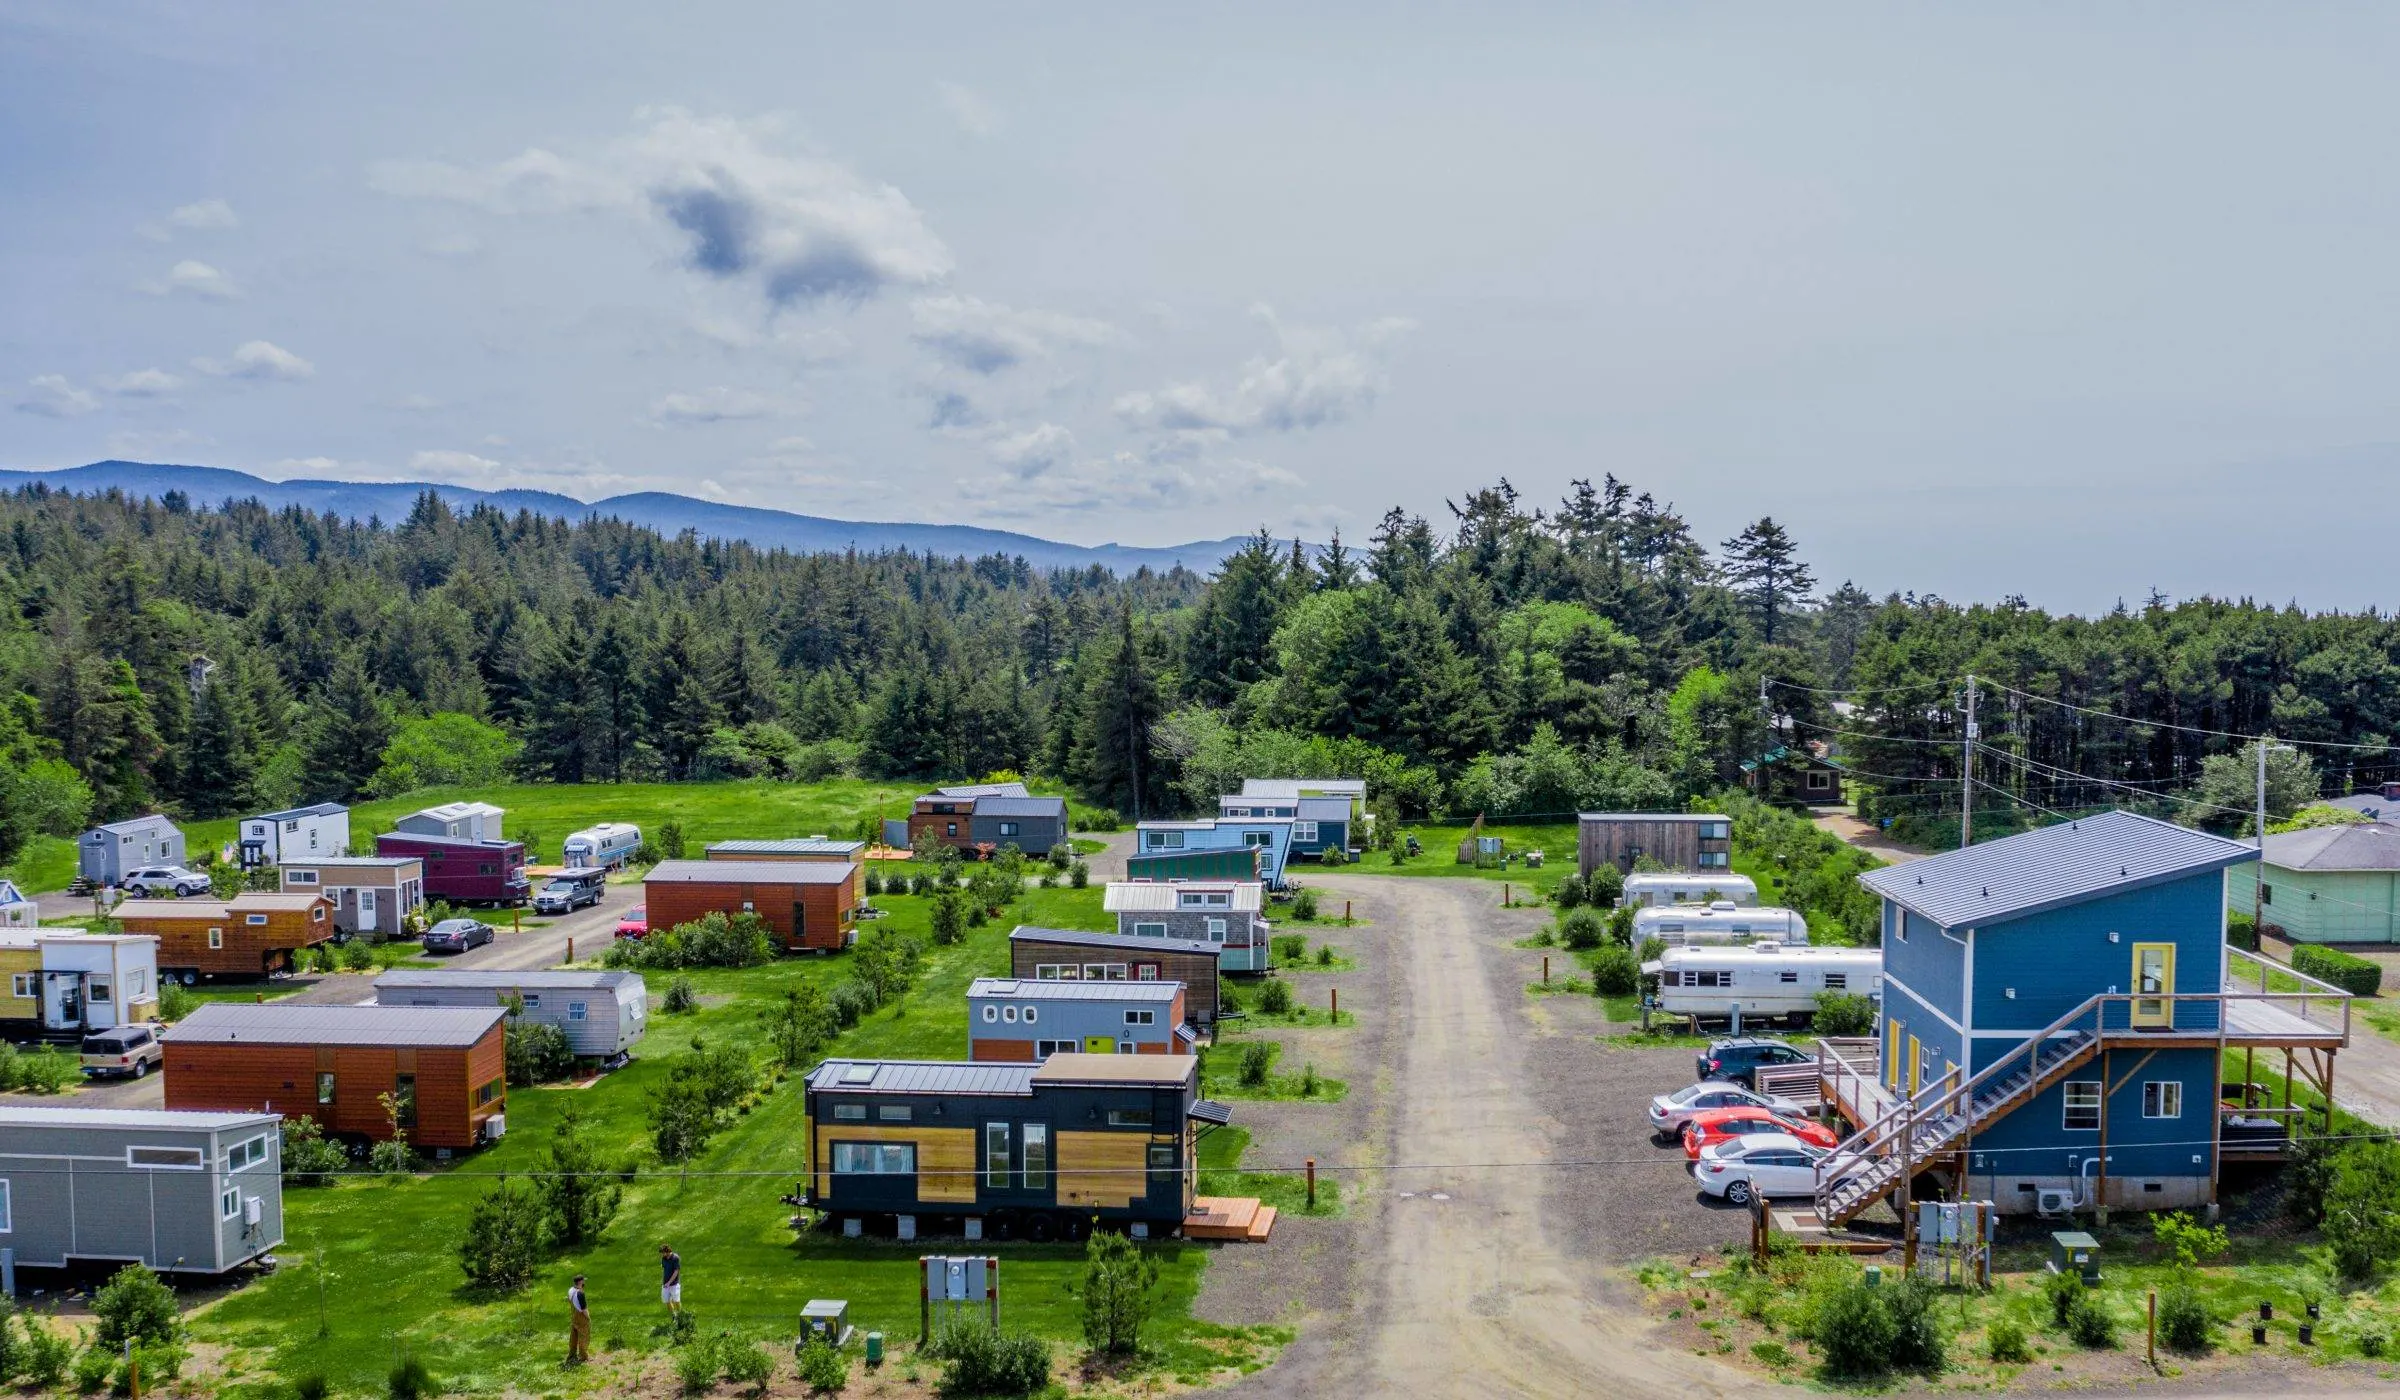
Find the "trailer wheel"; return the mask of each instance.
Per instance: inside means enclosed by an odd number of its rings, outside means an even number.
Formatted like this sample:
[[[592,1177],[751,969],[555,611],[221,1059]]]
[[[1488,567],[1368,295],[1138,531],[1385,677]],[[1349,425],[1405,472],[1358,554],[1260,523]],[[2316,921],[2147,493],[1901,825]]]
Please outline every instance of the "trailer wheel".
[[[1047,1213],[1035,1213],[1027,1220],[1025,1234],[1030,1242],[1041,1244],[1051,1242],[1055,1235],[1055,1224]]]
[[[1080,1243],[1087,1239],[1090,1232],[1090,1220],[1081,1214],[1067,1213],[1060,1216],[1060,1237],[1065,1241],[1071,1243]]]
[[[188,987],[194,986],[198,979],[198,973],[192,969],[183,969],[176,975],[181,986]]]

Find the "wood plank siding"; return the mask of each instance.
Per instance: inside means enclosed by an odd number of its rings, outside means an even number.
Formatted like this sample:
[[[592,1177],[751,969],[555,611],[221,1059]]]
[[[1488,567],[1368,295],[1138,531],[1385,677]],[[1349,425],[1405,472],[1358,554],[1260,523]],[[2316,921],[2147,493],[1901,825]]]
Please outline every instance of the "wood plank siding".
[[[318,895],[242,895],[227,903],[210,900],[131,900],[118,906],[116,914],[125,932],[158,936],[157,962],[162,974],[189,971],[202,974],[256,977],[291,969],[294,950],[331,941],[336,929],[330,903]]]
[[[1192,1025],[1211,1026],[1217,1017],[1219,957],[1214,952],[1192,953],[1165,946],[1142,946],[1159,940],[1125,940],[1138,946],[1126,947],[1094,946],[1018,937],[1011,940],[1012,976],[1023,979],[1042,979],[1047,968],[1052,980],[1129,980],[1175,981],[1185,984],[1183,1014]]]
[[[165,1105],[168,1109],[251,1110],[314,1118],[327,1132],[381,1140],[392,1135],[380,1097],[395,1090],[402,1075],[414,1076],[418,1122],[403,1135],[416,1147],[466,1149],[479,1143],[484,1121],[505,1111],[505,1061],[503,1031],[498,1024],[470,1047],[409,1047],[194,1043],[166,1040]],[[331,1103],[321,1102],[320,1074],[332,1074]]]
[[[921,1201],[971,1205],[977,1200],[976,1128],[941,1128],[913,1125],[871,1125],[847,1121],[816,1125],[813,1161],[817,1168],[816,1199],[829,1199],[832,1193],[830,1164],[834,1142],[910,1143],[916,1147],[918,1175],[914,1194]]]
[[[1648,860],[1674,871],[1704,871],[1730,868],[1730,819],[1715,815],[1663,813],[1581,814],[1578,823],[1578,866],[1585,876],[1602,864],[1615,864],[1621,873],[1632,873],[1639,861]]]
[[[695,921],[714,911],[730,915],[749,911],[758,915],[785,950],[839,951],[854,939],[863,878],[858,872],[841,881],[781,883],[756,871],[763,862],[722,862],[747,867],[739,876],[720,880],[702,878],[652,879],[644,884],[644,900],[651,929],[657,930]],[[781,862],[795,868],[814,866],[816,862]]]

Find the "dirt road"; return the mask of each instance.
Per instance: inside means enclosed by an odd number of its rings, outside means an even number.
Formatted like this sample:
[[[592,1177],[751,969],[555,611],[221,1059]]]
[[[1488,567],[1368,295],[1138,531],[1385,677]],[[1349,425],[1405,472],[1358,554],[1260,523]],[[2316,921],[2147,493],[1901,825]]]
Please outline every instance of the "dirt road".
[[[1822,812],[1813,817],[1814,824],[1849,844],[1867,852],[1888,863],[1899,863],[1928,853],[1922,850],[1901,845],[1891,840],[1876,826],[1846,812]]]

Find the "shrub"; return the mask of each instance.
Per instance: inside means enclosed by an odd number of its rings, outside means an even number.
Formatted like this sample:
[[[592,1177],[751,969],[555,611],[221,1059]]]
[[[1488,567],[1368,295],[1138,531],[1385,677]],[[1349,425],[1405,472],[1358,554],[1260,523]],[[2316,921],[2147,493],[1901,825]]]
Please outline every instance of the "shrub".
[[[1278,934],[1271,939],[1274,959],[1280,962],[1298,962],[1305,956],[1307,941],[1306,936],[1301,934]]]
[[[321,1372],[309,1372],[296,1377],[291,1384],[295,1400],[326,1400],[331,1392],[330,1382]]]
[[[130,1397],[134,1392],[134,1379],[137,1374],[145,1393],[164,1393],[173,1389],[169,1384],[178,1376],[187,1357],[185,1349],[174,1343],[155,1343],[135,1346],[129,1355],[120,1360],[111,1380],[111,1394]]]
[[[666,859],[682,859],[685,855],[685,834],[680,822],[671,820],[661,824],[656,834],[656,843],[660,854]]]
[[[1320,853],[1321,864],[1338,867],[1350,863],[1349,854],[1343,846],[1325,846]]]
[[[1623,873],[1612,863],[1604,862],[1593,870],[1584,881],[1584,902],[1593,907],[1613,910],[1623,893]]]
[[[688,977],[679,976],[671,980],[662,1002],[662,1009],[669,1014],[687,1014],[697,1009],[697,995],[694,985]]]
[[[773,1360],[764,1349],[752,1342],[719,1338],[719,1358],[724,1379],[730,1383],[750,1386],[755,1394],[763,1394],[774,1372]],[[835,1384],[815,1389],[840,1390],[840,1382],[838,1378]]]
[[[583,1133],[581,1116],[572,1106],[563,1113],[553,1133],[546,1159],[534,1177],[549,1238],[562,1247],[575,1247],[597,1240],[611,1223],[621,1203],[621,1188]]]
[[[719,1346],[716,1338],[695,1338],[681,1346],[675,1355],[673,1363],[683,1393],[689,1395],[702,1394],[714,1387],[719,1371]]]
[[[828,1002],[838,1030],[845,1030],[855,1026],[865,1015],[876,1008],[872,989],[852,979],[838,984],[829,993]]]
[[[175,1341],[179,1327],[174,1294],[153,1270],[139,1263],[124,1266],[92,1297],[91,1310],[98,1323],[93,1338],[101,1348],[118,1348],[129,1340],[138,1343]]]
[[[1290,984],[1279,979],[1269,979],[1260,987],[1259,1010],[1265,1014],[1278,1016],[1287,1015],[1294,1009],[1294,999]]]
[[[2078,1292],[2069,1308],[2066,1329],[2070,1337],[2079,1345],[2089,1349],[2106,1349],[2116,1346],[2116,1322],[2114,1316],[2100,1299],[2079,1285]]]
[[[1874,1001],[1866,995],[1839,991],[1823,991],[1814,996],[1815,1010],[1812,1025],[1818,1034],[1831,1037],[1851,1037],[1871,1034],[1875,1030],[1876,1010]]]
[[[2071,1273],[2050,1273],[2043,1277],[2040,1287],[2049,1307],[2052,1325],[2062,1329],[2068,1326],[2076,1303],[2084,1297],[2086,1290],[2079,1277]]]
[[[2033,1359],[2026,1328],[2012,1317],[2002,1317],[1993,1322],[1987,1333],[1987,1351],[1991,1361],[2001,1364],[2027,1364]]]
[[[1109,1355],[1128,1355],[1138,1350],[1140,1329],[1150,1314],[1159,1270],[1157,1260],[1123,1235],[1102,1230],[1089,1237],[1086,1253],[1087,1266],[1083,1284],[1085,1340],[1093,1351]]]
[[[18,1058],[18,1082],[24,1088],[40,1094],[59,1094],[82,1077],[79,1056],[67,1053],[55,1046],[47,1046],[35,1052]]]
[[[1885,1306],[1893,1322],[1893,1337],[1890,1356],[1892,1367],[1932,1374],[1946,1367],[1947,1343],[1936,1308],[1936,1289],[1927,1279],[1911,1276],[1883,1290]]]
[[[158,993],[159,1017],[169,1023],[181,1020],[198,1008],[199,1000],[195,994],[172,980],[161,982]]]
[[[29,1317],[23,1319],[26,1334],[19,1374],[38,1392],[55,1389],[66,1376],[74,1360],[74,1346],[67,1336],[43,1322]]]
[[[108,1385],[118,1357],[104,1347],[88,1347],[76,1356],[72,1366],[73,1383],[76,1390],[84,1394],[95,1393]]]
[[[1300,1090],[1302,1097],[1313,1097],[1319,1087],[1319,1079],[1312,1061],[1304,1065],[1300,1083]]]
[[[1314,955],[1316,963],[1323,968],[1333,966],[1336,956],[1335,950],[1330,944],[1320,944]]]
[[[347,1166],[347,1155],[340,1146],[325,1139],[321,1127],[314,1119],[296,1116],[284,1118],[281,1128],[281,1160],[285,1179],[294,1185],[308,1187],[330,1185],[333,1175]]]
[[[513,1019],[503,1032],[506,1081],[513,1086],[526,1086],[571,1078],[576,1058],[565,1032],[556,1025]]]
[[[543,1201],[532,1185],[502,1179],[483,1195],[471,1209],[457,1250],[461,1267],[471,1285],[493,1291],[514,1291],[530,1281],[539,1263],[544,1236]]]
[[[1240,1050],[1238,1076],[1242,1086],[1253,1088],[1263,1087],[1267,1083],[1269,1070],[1274,1056],[1274,1049],[1271,1043],[1262,1041],[1243,1042]]]
[[[934,943],[945,946],[955,945],[964,939],[966,926],[964,901],[956,891],[944,890],[936,897],[931,913],[931,936]]]
[[[2228,913],[2227,924],[2227,941],[2230,946],[2246,951],[2255,952],[2259,949],[2256,916],[2236,911]]]
[[[936,1337],[930,1352],[946,1364],[939,1388],[943,1394],[952,1396],[1027,1395],[1047,1389],[1050,1381],[1049,1347],[1038,1337],[1021,1333],[1003,1334],[975,1321],[961,1320],[946,1325]]]
[[[1581,877],[1573,873],[1569,873],[1561,879],[1552,891],[1552,898],[1561,910],[1570,910],[1583,905],[1586,901],[1586,886]]]
[[[800,1379],[814,1393],[838,1393],[846,1385],[849,1369],[847,1359],[823,1337],[812,1337],[806,1344],[798,1349],[796,1359]]]
[[[1312,889],[1303,889],[1296,895],[1293,905],[1293,918],[1303,921],[1313,921],[1318,917],[1319,909],[1316,892]]]
[[[1062,841],[1053,845],[1046,854],[1046,860],[1053,870],[1064,873],[1069,870],[1074,862],[1075,854],[1071,843]]]
[[[2292,965],[2297,971],[2330,983],[2360,997],[2374,997],[2380,989],[2381,966],[2370,960],[2341,950],[2301,943],[2293,948]]]
[[[2188,1282],[2172,1284],[2159,1295],[2157,1316],[2160,1336],[2175,1350],[2190,1353],[2205,1350],[2213,1339],[2214,1324],[2198,1290]]]
[[[2400,1255],[2400,1145],[2385,1140],[2354,1143],[2336,1154],[2331,1185],[2325,1193],[2322,1229],[2336,1266],[2346,1278],[2367,1279]]]
[[[1849,1279],[1819,1301],[1808,1338],[1815,1344],[1828,1374],[1841,1378],[1872,1377],[1890,1369],[1896,1332],[1894,1320],[1880,1289],[1868,1287],[1862,1276]]]
[[[387,1393],[390,1400],[417,1400],[438,1393],[438,1387],[426,1364],[412,1353],[402,1353],[387,1374]]]
[[[869,897],[880,896],[884,890],[884,878],[880,869],[870,865],[863,877],[863,891]]]
[[[375,961],[372,947],[364,937],[355,937],[341,947],[340,956],[344,970],[359,972],[371,969]]]
[[[1077,859],[1069,872],[1069,882],[1072,888],[1080,890],[1088,887],[1090,879],[1090,868],[1087,862]]]
[[[24,1363],[24,1349],[19,1339],[13,1300],[0,1294],[0,1385],[18,1374]]]
[[[966,921],[969,928],[982,928],[989,922],[989,917],[982,905],[975,905],[968,908]]]
[[[2383,1326],[2372,1323],[2357,1324],[2354,1334],[2356,1343],[2362,1355],[2371,1358],[2379,1358],[2385,1355],[2390,1345],[2390,1334]]]
[[[1558,923],[1559,941],[1570,950],[1588,950],[1600,947],[1606,936],[1606,922],[1601,914],[1589,908],[1576,908],[1562,915]]]
[[[369,1151],[368,1163],[373,1171],[387,1175],[399,1175],[411,1172],[415,1166],[414,1153],[405,1139],[395,1136],[374,1143]]]

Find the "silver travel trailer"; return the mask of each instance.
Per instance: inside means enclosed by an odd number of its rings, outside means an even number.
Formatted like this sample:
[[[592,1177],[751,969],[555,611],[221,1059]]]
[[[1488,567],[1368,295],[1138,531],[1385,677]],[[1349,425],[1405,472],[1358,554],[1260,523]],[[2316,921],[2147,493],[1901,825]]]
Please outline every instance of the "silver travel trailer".
[[[573,833],[566,837],[561,849],[563,863],[569,868],[593,868],[616,869],[627,863],[642,844],[643,836],[639,826],[629,823],[605,822]]]
[[[1740,906],[1725,900],[1706,905],[1692,904],[1661,905],[1636,910],[1631,939],[1636,948],[1655,937],[1669,947],[1742,944],[1766,941],[1805,945],[1811,940],[1804,914],[1779,907]]]
[[[1713,872],[1664,872],[1638,873],[1625,877],[1619,907],[1644,908],[1674,904],[1728,901],[1740,906],[1755,906],[1759,901],[1755,884],[1749,877],[1721,870]]]
[[[1642,964],[1642,972],[1659,977],[1656,1008],[1671,1015],[1728,1020],[1737,1007],[1742,1019],[1813,1017],[1818,993],[1832,991],[1880,997],[1883,953],[1878,949],[1761,943],[1746,947],[1706,946],[1668,949],[1659,959]]]

